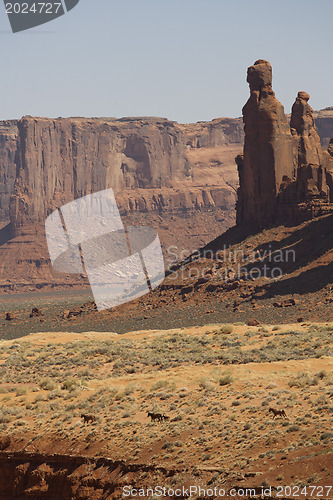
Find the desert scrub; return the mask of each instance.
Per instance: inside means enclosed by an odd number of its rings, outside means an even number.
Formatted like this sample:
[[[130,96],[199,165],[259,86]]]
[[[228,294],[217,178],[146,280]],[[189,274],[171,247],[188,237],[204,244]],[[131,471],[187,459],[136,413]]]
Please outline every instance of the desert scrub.
[[[57,398],[61,398],[63,397],[63,393],[59,389],[55,389],[51,391],[50,391],[47,397],[48,397],[49,400],[53,400]]]
[[[48,378],[42,378],[39,383],[39,387],[44,390],[52,391],[56,389],[57,385],[56,384],[52,379]]]
[[[289,426],[287,430],[287,432],[295,432],[299,431],[299,426],[297,424],[293,424]]]
[[[166,380],[160,380],[156,382],[151,386],[150,391],[152,391],[152,392],[163,388],[167,388],[169,386],[169,382]]]
[[[16,390],[16,392],[15,396],[18,397],[22,396],[27,394],[28,390],[28,388],[26,387],[17,387]]]
[[[129,383],[124,389],[124,395],[127,396],[128,396],[134,393],[138,388],[137,384],[133,382],[131,383]]]
[[[318,385],[319,379],[320,378],[315,376],[313,377],[311,376],[307,373],[298,373],[296,377],[293,378],[288,381],[288,385],[291,387],[295,387],[302,388],[308,386],[313,386]]]
[[[231,334],[234,330],[234,326],[230,324],[226,324],[221,327],[220,330],[217,331],[215,335],[224,334]]]
[[[69,378],[62,383],[61,388],[63,390],[67,390],[70,392],[72,392],[76,390],[79,385],[79,381],[78,380],[73,378]]]
[[[218,335],[217,340],[218,344],[222,347],[226,347],[228,348],[232,347],[236,347],[244,345],[245,342],[238,339],[238,337],[234,337],[234,336],[231,337],[225,334],[220,333],[222,334]]]
[[[222,386],[228,385],[233,383],[234,380],[231,374],[231,372],[227,371],[225,371],[219,379],[219,385]]]
[[[7,413],[0,410],[0,424],[10,423],[12,419],[10,415],[10,414]]]
[[[219,407],[215,406],[210,409],[209,410],[206,415],[209,416],[220,415],[222,413],[222,409]]]
[[[211,391],[215,390],[215,388],[214,383],[210,380],[204,377],[199,380],[199,387],[204,390],[207,391]]]

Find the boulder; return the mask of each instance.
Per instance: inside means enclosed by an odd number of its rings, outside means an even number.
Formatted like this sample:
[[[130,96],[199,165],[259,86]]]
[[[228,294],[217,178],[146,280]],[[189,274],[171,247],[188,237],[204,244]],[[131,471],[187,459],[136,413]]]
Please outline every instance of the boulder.
[[[286,299],[280,302],[275,302],[274,301],[273,306],[277,308],[291,307],[296,305],[296,301],[293,299]]]
[[[39,308],[35,307],[34,307],[31,312],[30,314],[30,318],[33,317],[39,317],[43,316],[43,314],[41,310]]]
[[[260,324],[260,322],[254,318],[252,318],[248,320],[247,325],[248,326],[259,326]]]

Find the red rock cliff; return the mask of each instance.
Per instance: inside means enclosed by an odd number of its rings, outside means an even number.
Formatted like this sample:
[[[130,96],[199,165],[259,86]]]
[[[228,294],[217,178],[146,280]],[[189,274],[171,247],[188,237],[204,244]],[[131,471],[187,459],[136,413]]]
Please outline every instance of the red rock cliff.
[[[17,130],[16,121],[4,121],[0,122],[0,227],[9,220],[9,205],[10,197],[13,193],[14,189],[14,183],[16,175],[15,155],[17,144]]]
[[[313,111],[308,102],[310,96],[305,91],[300,91],[293,106],[289,125],[282,105],[275,97],[272,87],[272,67],[267,61],[258,60],[248,70],[247,80],[250,87],[250,97],[243,109],[243,115],[245,135],[244,154],[236,157],[239,174],[240,186],[238,191],[237,214],[237,223],[256,230],[267,226],[278,221],[287,222],[296,222],[332,211],[330,181],[328,177],[329,161],[327,153],[323,153],[314,120]]]

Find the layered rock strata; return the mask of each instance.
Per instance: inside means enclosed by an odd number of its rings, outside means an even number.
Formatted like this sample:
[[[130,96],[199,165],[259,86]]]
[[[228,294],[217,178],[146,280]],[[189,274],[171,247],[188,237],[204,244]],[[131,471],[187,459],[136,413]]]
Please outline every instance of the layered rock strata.
[[[285,175],[293,179],[295,172],[293,142],[287,118],[282,105],[276,98],[272,86],[272,67],[266,60],[258,60],[254,65],[248,68],[247,78],[250,88],[250,97],[243,109],[243,115],[245,135],[244,152],[242,162],[238,156],[237,162],[239,174],[240,186],[238,193],[237,216],[237,224],[254,224],[261,227],[273,221],[275,216],[275,208],[271,201],[276,198]]]
[[[237,206],[237,223],[255,229],[260,229],[280,220],[286,223],[294,223],[309,218],[318,216],[333,211],[332,196],[329,154],[323,152],[316,128],[312,109],[308,103],[310,95],[303,91],[299,92],[294,103],[289,125],[282,105],[275,97],[272,87],[272,67],[266,60],[258,60],[248,70],[247,80],[250,87],[250,97],[243,109],[243,115],[245,135],[244,154],[236,157],[240,183]]]
[[[0,288],[17,291],[29,287],[29,283],[48,284],[64,283],[64,275],[55,274],[49,262],[44,229],[45,219],[53,210],[74,199],[103,189],[112,188],[125,225],[148,225],[157,228],[168,265],[168,247],[173,246],[172,258],[182,258],[182,252],[190,253],[234,224],[235,217],[234,210],[238,181],[233,159],[240,150],[240,144],[232,142],[243,132],[239,121],[228,123],[228,119],[217,120],[211,127],[207,124],[187,125],[180,125],[162,118],[110,119],[92,119],[76,118],[55,120],[30,117],[25,117],[17,123],[18,133],[17,148],[13,149],[15,180],[15,185],[6,200],[9,205],[3,221],[7,222],[9,211],[11,223],[0,234]],[[67,278],[67,284],[72,283],[76,278],[72,275]],[[188,144],[192,136],[193,145]]]
[[[18,122],[18,145],[16,159],[17,168],[14,192],[10,204],[10,216],[13,227],[17,229],[29,222],[43,220],[51,211],[67,202],[93,192],[112,187],[121,200],[120,204],[125,212],[135,212],[162,211],[172,209],[199,209],[203,207],[232,206],[233,201],[223,186],[210,181],[203,186],[196,182],[189,151],[189,139],[185,132],[175,123],[161,119],[140,119],[111,121],[76,119],[60,119],[54,120],[26,117]],[[219,133],[215,130],[214,141],[206,137],[204,141],[208,147],[212,142],[228,144],[222,126]],[[196,142],[200,141],[197,134]]]
[[[18,134],[16,121],[2,121],[0,124],[0,227],[9,220],[9,208],[10,198],[14,191],[14,185],[16,174],[15,156],[17,147],[17,138]]]

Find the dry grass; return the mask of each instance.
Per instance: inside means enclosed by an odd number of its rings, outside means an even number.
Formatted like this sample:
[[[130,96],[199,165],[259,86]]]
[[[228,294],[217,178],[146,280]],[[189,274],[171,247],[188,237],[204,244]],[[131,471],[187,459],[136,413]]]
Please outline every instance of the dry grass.
[[[321,458],[332,452],[333,393],[332,362],[332,325],[304,325],[260,328],[235,325],[225,328],[221,325],[208,325],[204,327],[163,332],[134,332],[121,336],[102,334],[35,334],[16,341],[0,342],[0,433],[13,438],[24,433],[36,449],[43,447],[41,435],[70,444],[72,450],[134,461],[170,464],[186,464],[243,469],[271,470],[279,456],[291,456],[299,450],[304,454],[315,454],[319,465]],[[161,412],[169,416],[170,420],[160,423],[151,423],[147,411]],[[284,408],[289,419],[272,419],[268,412],[269,407]],[[81,413],[90,413],[96,416],[96,422],[85,425],[80,417]]]

